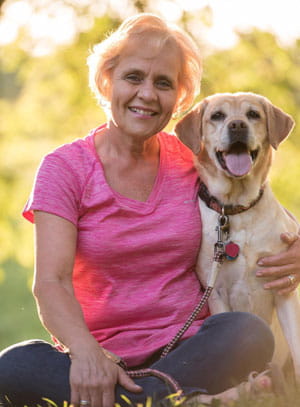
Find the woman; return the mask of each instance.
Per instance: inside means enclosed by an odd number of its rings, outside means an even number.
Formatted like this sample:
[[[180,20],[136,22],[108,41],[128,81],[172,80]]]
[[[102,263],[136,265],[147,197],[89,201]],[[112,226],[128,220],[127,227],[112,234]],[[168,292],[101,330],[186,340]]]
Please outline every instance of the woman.
[[[24,216],[36,225],[36,265],[34,289],[41,320],[53,337],[56,347],[41,341],[29,341],[4,350],[0,359],[0,395],[5,406],[8,398],[15,406],[45,404],[44,397],[61,405],[65,399],[76,406],[111,407],[115,401],[125,406],[124,395],[134,402],[145,402],[147,395],[161,400],[172,392],[161,379],[154,376],[132,379],[107,351],[122,356],[130,370],[149,366],[176,379],[187,394],[200,391],[216,394],[245,379],[252,370],[262,371],[273,354],[273,338],[267,326],[257,317],[244,313],[227,313],[210,317],[207,307],[203,309],[175,349],[160,360],[161,350],[179,330],[202,295],[194,268],[201,238],[201,222],[197,199],[198,181],[191,152],[173,136],[162,132],[174,113],[183,112],[190,106],[199,89],[201,66],[198,50],[186,34],[150,14],[141,14],[126,20],[117,31],[96,47],[89,60],[91,86],[109,114],[107,123],[92,131],[87,137],[61,147],[45,157],[39,169],[32,195],[24,211]],[[273,275],[276,279],[269,285],[284,292],[295,288],[299,280],[299,242],[295,241],[287,252],[265,260],[263,275]],[[293,275],[297,281],[290,287],[287,275]]]

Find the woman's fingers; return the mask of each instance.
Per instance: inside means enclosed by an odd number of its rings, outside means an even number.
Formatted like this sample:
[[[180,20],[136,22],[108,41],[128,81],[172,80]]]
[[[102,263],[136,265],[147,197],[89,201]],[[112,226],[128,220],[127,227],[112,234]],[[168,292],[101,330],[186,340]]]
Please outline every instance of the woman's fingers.
[[[76,407],[113,407],[115,400],[115,386],[118,383],[127,390],[133,392],[141,392],[143,389],[132,380],[123,369],[106,357],[100,347],[91,359],[86,353],[84,358],[80,357],[72,357],[70,373],[71,397],[71,403]],[[85,401],[81,405],[80,401]]]
[[[114,403],[114,389],[117,378],[117,367],[105,357],[99,347],[98,352],[92,357],[80,358],[73,357],[71,365],[70,374],[71,398],[71,404],[77,407],[103,407],[104,397],[104,393],[108,395],[108,401],[105,403],[106,407],[113,407]]]
[[[264,288],[277,290],[278,294],[282,295],[290,293],[297,288],[300,282],[300,240],[298,234],[288,233],[283,233],[281,236],[282,241],[289,245],[287,249],[277,254],[263,258],[258,261],[258,265],[262,267],[261,269],[256,272],[256,276],[260,277],[268,278],[272,279],[264,284]]]
[[[71,366],[70,378],[71,396],[71,405],[78,407],[92,407],[93,402],[92,398],[90,394],[89,385],[83,378],[80,371],[77,372],[75,368]],[[94,405],[98,404],[96,399]]]
[[[75,407],[79,407],[80,401],[80,397],[79,392],[75,386],[70,383],[71,391],[71,395],[70,404]]]
[[[122,386],[127,390],[136,393],[134,392],[139,392],[143,391],[142,387],[136,384],[128,375],[122,368],[119,368],[118,383]]]
[[[287,294],[292,292],[298,286],[299,282],[299,276],[295,276],[294,274],[290,274],[288,275],[283,277],[266,283],[264,284],[264,288],[267,289],[273,289],[277,290],[277,293],[281,295]]]
[[[287,233],[282,233],[281,236],[280,235],[282,241],[287,244],[290,245],[296,241],[298,238],[299,240],[299,235],[294,233],[286,232]]]
[[[271,267],[276,266],[274,267],[289,265],[294,264],[300,267],[300,239],[298,235],[291,233],[282,233],[280,237],[284,243],[288,244],[288,248],[282,251],[271,256],[267,256],[262,258],[258,260],[258,265],[264,267]]]
[[[89,397],[90,405],[86,406],[79,406],[82,407],[103,407],[103,395],[104,389],[102,385],[100,384],[98,380],[94,380],[93,382],[90,382],[89,387]],[[109,406],[113,407],[113,403]]]
[[[299,272],[295,272],[295,268],[290,266],[283,267],[277,267],[279,268],[274,267],[269,269],[263,269],[258,271],[256,275],[259,277],[268,277],[273,279],[264,283],[263,285],[266,290],[277,290],[278,294],[282,295],[283,294],[287,294],[295,290],[298,286],[300,282],[300,276]]]
[[[114,406],[115,396],[114,386],[112,387],[105,387],[102,394],[102,407],[112,407]],[[98,407],[96,405],[92,407]]]

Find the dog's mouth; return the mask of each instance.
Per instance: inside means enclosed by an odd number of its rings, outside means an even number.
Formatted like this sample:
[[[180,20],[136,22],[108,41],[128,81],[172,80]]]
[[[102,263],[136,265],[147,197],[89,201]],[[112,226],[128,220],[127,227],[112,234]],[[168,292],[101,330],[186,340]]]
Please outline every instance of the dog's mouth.
[[[250,151],[245,143],[241,142],[236,142],[231,145],[227,151],[216,151],[216,156],[221,167],[226,171],[232,176],[237,177],[241,177],[246,175],[250,172],[259,152],[258,148],[254,150]]]

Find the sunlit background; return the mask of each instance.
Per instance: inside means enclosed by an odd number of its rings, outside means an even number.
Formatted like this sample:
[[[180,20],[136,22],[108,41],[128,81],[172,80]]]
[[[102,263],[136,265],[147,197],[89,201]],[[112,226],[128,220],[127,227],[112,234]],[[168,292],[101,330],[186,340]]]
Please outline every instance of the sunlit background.
[[[202,41],[216,49],[233,47],[239,39],[235,31],[250,31],[255,27],[275,34],[281,44],[287,46],[292,44],[300,35],[299,13],[300,9],[298,0],[273,1],[269,0],[254,0],[250,1],[232,0],[158,0],[148,1],[146,7],[142,7],[145,2],[122,0],[104,1],[77,0],[69,1],[30,0],[11,1],[7,0],[3,6],[3,16],[0,26],[0,44],[4,45],[15,41],[20,33],[20,30],[25,29],[31,41],[23,39],[22,47],[35,56],[40,56],[53,52],[58,45],[69,44],[73,43],[79,31],[88,31],[93,27],[94,19],[105,14],[121,19],[135,13],[140,6],[141,10],[157,13],[171,21],[178,22],[184,13],[190,13],[189,27],[194,35],[199,35]]]
[[[199,43],[204,59],[204,73],[202,89],[197,101],[209,94],[225,91],[253,91],[264,95],[300,122],[300,25],[299,20],[300,0],[254,0],[250,2],[241,0],[149,0],[0,0],[0,198],[0,348],[14,342],[33,337],[47,338],[38,321],[30,290],[33,267],[33,227],[19,215],[30,192],[36,169],[43,155],[60,144],[85,136],[88,131],[105,120],[103,112],[92,97],[87,85],[86,57],[93,44],[101,40],[108,32],[117,27],[124,18],[138,12],[153,12],[181,25]],[[278,198],[287,208],[300,218],[300,194],[299,190],[300,168],[300,131],[298,123],[290,138],[280,148],[275,160],[271,178],[273,188]]]

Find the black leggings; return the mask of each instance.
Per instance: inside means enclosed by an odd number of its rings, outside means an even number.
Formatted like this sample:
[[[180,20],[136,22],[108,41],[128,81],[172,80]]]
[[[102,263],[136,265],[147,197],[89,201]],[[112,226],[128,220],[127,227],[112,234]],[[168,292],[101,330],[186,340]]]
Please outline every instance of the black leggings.
[[[183,341],[163,359],[159,359],[149,365],[152,369],[157,369],[172,376],[177,381],[187,394],[196,391],[207,392],[211,394],[216,394],[246,379],[251,371],[263,371],[266,367],[267,363],[271,360],[274,348],[273,336],[268,326],[259,318],[249,313],[235,312],[229,312],[216,315],[207,319],[196,335]],[[0,352],[0,401],[5,406],[9,405],[8,398],[12,406],[20,407],[26,405],[30,407],[39,405],[43,406],[48,404],[42,398],[50,399],[61,407],[64,401],[70,401],[69,371],[71,362],[68,354],[59,352],[51,345],[43,341],[33,340],[14,345]],[[141,393],[130,393],[120,386],[116,385],[116,401],[122,406],[129,406],[120,395],[125,395],[134,403],[144,403],[149,395],[156,400],[161,400],[172,392],[163,381],[155,377],[144,377],[133,380],[145,390]]]

